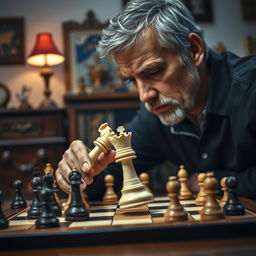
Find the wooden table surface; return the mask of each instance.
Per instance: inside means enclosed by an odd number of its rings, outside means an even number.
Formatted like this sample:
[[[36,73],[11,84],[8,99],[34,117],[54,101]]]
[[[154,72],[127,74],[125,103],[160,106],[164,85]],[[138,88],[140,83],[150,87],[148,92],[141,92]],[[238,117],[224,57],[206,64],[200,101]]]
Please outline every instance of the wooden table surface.
[[[256,255],[256,238],[243,238],[241,239],[238,238],[234,239],[230,239],[198,241],[179,242],[135,244],[128,244],[109,246],[97,246],[73,248],[60,248],[56,249],[34,250],[18,251],[0,252],[0,256],[16,256],[20,255],[33,256],[73,256],[88,255],[111,256],[128,256],[151,255],[156,255],[163,256],[167,255],[182,256],[192,255],[213,256],[239,256]]]

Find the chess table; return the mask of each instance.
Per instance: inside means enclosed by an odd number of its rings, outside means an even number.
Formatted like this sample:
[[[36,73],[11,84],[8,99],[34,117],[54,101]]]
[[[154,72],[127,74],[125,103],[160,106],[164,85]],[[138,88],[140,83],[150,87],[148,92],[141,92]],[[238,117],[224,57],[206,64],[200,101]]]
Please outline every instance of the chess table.
[[[59,217],[60,223],[60,227],[56,228],[40,229],[36,229],[34,224],[36,220],[28,220],[26,216],[28,208],[21,210],[12,210],[9,208],[5,208],[5,213],[8,217],[10,226],[8,229],[0,230],[0,255],[18,255],[14,253],[23,249],[27,256],[29,252],[35,255],[49,255],[54,252],[66,252],[70,252],[73,256],[74,250],[78,253],[87,251],[91,254],[98,252],[105,253],[112,250],[112,254],[115,248],[119,248],[120,251],[136,253],[134,248],[138,248],[138,252],[148,251],[153,253],[157,248],[164,253],[173,248],[178,251],[189,252],[193,247],[195,251],[202,250],[209,250],[215,253],[214,255],[243,255],[234,253],[247,252],[256,252],[256,216],[252,208],[256,206],[255,202],[248,200],[242,201],[247,204],[250,210],[246,210],[246,215],[242,216],[226,217],[222,220],[207,222],[201,222],[199,219],[199,213],[200,207],[196,206],[193,200],[183,200],[182,203],[189,216],[188,221],[173,224],[164,222],[163,215],[168,205],[168,197],[155,197],[155,201],[145,206],[138,207],[129,211],[121,209],[114,203],[108,203],[98,202],[90,203],[90,220],[79,222],[66,222],[64,216]],[[217,254],[218,250],[223,253],[223,250],[227,252],[232,249],[234,254]]]

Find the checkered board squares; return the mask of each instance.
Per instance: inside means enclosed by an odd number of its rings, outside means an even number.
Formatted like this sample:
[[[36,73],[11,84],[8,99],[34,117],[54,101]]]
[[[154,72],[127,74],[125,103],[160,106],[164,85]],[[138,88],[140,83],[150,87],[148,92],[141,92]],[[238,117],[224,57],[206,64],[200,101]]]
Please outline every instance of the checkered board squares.
[[[108,226],[112,225],[113,218],[115,214],[117,206],[117,204],[94,204],[96,205],[92,205],[89,210],[90,212],[90,218],[88,221],[84,221],[74,222],[70,223],[69,227],[83,227],[81,228],[91,227]]]
[[[91,228],[106,228],[110,226],[114,226],[123,225],[121,226],[131,225],[129,226],[136,225],[158,223],[163,223],[165,222],[163,217],[165,212],[169,205],[169,197],[155,197],[154,201],[146,205],[128,209],[119,208],[118,203],[104,203],[100,202],[92,203],[91,202],[89,211],[90,213],[90,219],[86,221],[72,222],[65,220],[65,216],[58,217],[60,225],[60,227],[73,228],[79,228],[84,229]],[[29,220],[27,217],[27,212],[28,208],[16,216],[9,219],[9,224],[10,228],[5,230],[22,230],[35,229],[35,220]],[[202,206],[196,206],[193,200],[180,200],[180,202],[189,216],[189,221],[200,221],[200,211],[202,208]],[[244,216],[238,217],[226,217],[227,218],[244,218]],[[253,217],[253,214],[245,214],[248,217]]]
[[[159,198],[155,198],[155,199],[152,203],[148,204],[149,209],[151,217],[152,217],[153,223],[156,223],[163,222],[163,216],[165,212],[169,205],[169,198],[167,197],[157,197]],[[185,210],[188,214],[189,215],[189,219],[198,220],[199,222],[200,218],[200,211],[202,208],[202,206],[196,206],[194,202],[194,200],[180,200],[180,202],[183,206]]]
[[[114,217],[112,225],[122,225],[141,224],[148,224],[152,223],[152,219],[150,215],[148,206],[144,205],[145,206],[141,206],[128,209],[118,208],[117,207],[116,213]]]
[[[146,205],[128,209],[119,208],[119,206],[115,203],[104,203],[100,202],[92,203],[89,210],[90,214],[90,219],[86,221],[70,222],[65,220],[65,216],[58,217],[59,221],[61,227],[68,227],[72,228],[76,227],[83,228],[95,227],[95,228],[104,226],[129,225],[160,223],[164,222],[163,217],[164,213],[169,205],[169,197],[156,197],[153,202]],[[27,210],[21,213],[10,220],[9,224],[11,229],[33,229],[35,224],[35,220],[29,220],[27,217]],[[194,205],[194,200],[183,200],[181,202],[188,213],[194,220],[199,220],[199,211],[202,208]]]

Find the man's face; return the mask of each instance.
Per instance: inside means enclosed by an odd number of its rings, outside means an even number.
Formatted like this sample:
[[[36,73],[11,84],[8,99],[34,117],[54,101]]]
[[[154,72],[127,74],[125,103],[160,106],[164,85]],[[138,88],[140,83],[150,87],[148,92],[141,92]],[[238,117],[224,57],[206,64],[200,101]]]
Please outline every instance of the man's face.
[[[121,51],[115,53],[114,57],[117,64],[124,79],[130,80],[138,90],[141,102],[144,102],[148,110],[156,114],[165,125],[175,125],[181,121],[195,108],[196,100],[199,91],[200,79],[197,69],[192,63],[186,66],[182,65],[179,57],[176,52],[160,47],[155,34],[150,28],[145,33],[133,46]]]

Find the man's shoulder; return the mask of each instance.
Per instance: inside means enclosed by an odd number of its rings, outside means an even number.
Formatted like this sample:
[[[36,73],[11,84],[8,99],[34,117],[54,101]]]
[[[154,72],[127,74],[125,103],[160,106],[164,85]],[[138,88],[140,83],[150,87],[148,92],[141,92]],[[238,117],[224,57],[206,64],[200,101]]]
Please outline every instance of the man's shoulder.
[[[256,55],[251,55],[240,57],[231,52],[227,52],[223,54],[223,55],[227,62],[229,66],[231,77],[234,81],[239,83],[242,86],[246,88],[250,87],[254,84],[256,87]]]

